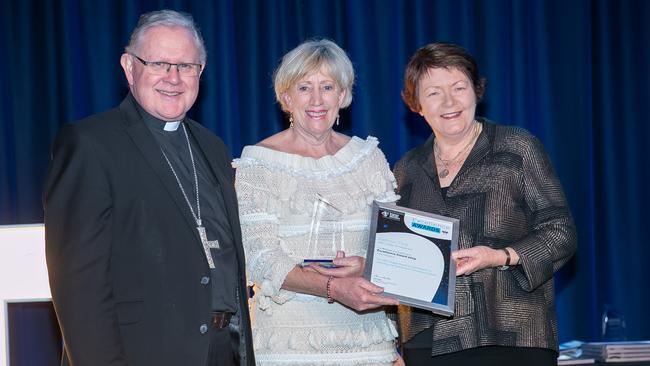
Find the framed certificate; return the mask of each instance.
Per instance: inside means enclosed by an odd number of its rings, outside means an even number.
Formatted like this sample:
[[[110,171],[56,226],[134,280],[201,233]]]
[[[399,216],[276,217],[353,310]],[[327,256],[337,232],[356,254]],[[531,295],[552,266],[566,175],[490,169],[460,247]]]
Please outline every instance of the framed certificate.
[[[384,288],[384,294],[398,299],[401,303],[431,311],[444,316],[453,316],[454,306],[456,270],[455,262],[451,258],[451,252],[457,249],[458,243],[459,220],[412,209],[401,207],[391,203],[381,203],[374,201],[373,206],[368,249],[364,277],[375,284]]]

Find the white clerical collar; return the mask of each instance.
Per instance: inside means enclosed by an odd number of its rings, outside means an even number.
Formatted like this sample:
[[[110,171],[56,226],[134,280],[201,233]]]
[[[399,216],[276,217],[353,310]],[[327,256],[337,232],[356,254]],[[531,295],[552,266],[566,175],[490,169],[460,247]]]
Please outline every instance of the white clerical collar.
[[[176,131],[178,128],[181,122],[182,121],[177,121],[173,122],[166,122],[164,128],[165,131]]]

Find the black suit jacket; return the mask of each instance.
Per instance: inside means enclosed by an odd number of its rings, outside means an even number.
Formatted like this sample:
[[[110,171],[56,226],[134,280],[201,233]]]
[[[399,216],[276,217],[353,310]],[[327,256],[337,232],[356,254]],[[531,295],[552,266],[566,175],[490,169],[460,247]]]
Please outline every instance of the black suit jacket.
[[[205,365],[209,339],[205,324],[209,327],[211,312],[211,288],[201,279],[209,276],[209,270],[194,220],[154,137],[142,120],[130,95],[117,108],[85,119],[76,124],[64,126],[55,140],[52,160],[44,189],[46,240],[46,255],[53,300],[65,343],[64,362],[79,366],[124,365]],[[230,155],[220,139],[197,123],[188,119],[189,130],[203,152],[221,188],[236,250],[239,272],[238,282],[240,331],[242,364],[254,365],[249,317],[247,306],[244,258]]]

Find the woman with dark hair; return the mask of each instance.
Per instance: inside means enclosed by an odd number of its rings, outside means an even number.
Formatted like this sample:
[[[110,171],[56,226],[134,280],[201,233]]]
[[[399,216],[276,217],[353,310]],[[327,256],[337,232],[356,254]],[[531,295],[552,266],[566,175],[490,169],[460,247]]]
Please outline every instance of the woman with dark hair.
[[[575,227],[559,181],[539,140],[522,128],[499,125],[475,115],[476,106],[485,93],[485,80],[480,77],[476,62],[466,50],[454,44],[436,43],[424,46],[415,53],[406,67],[402,97],[411,110],[423,116],[433,133],[425,143],[408,152],[396,165],[394,172],[398,183],[399,205],[460,219],[459,250],[451,253],[457,267],[455,314],[449,319],[414,308],[400,305],[398,317],[405,362],[409,365],[501,365],[505,362],[528,365],[557,365],[558,342],[554,298],[553,275],[576,251]]]

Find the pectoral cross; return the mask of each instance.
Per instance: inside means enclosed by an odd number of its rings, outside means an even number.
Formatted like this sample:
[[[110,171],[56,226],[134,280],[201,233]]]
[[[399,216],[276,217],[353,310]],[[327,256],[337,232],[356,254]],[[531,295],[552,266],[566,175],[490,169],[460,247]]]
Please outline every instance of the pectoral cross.
[[[206,258],[208,262],[210,270],[215,268],[213,259],[211,253],[210,249],[218,249],[220,248],[218,240],[208,241],[205,227],[198,225],[197,229],[199,233],[201,242],[205,252]]]

